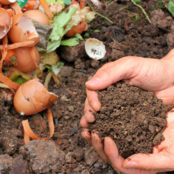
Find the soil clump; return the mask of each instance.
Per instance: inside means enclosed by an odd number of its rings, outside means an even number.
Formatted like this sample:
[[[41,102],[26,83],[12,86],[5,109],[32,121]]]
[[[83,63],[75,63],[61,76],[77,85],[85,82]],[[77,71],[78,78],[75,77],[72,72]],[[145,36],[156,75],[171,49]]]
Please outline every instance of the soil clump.
[[[167,106],[163,105],[162,100],[157,98],[153,92],[145,91],[137,87],[131,86],[124,82],[119,82],[110,86],[104,90],[98,91],[100,101],[102,105],[101,110],[95,114],[96,120],[94,123],[90,124],[89,128],[92,132],[92,130],[98,131],[100,136],[102,139],[107,136],[109,136],[116,142],[120,155],[126,158],[136,153],[152,153],[153,146],[159,144],[164,138],[162,133],[167,124],[166,113],[172,109],[174,105],[169,105]]]

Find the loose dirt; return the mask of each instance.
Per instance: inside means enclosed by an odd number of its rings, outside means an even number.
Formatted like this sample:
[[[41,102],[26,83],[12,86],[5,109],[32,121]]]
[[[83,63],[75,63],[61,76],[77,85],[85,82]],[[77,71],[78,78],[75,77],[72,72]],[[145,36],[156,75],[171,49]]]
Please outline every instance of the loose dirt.
[[[58,99],[51,108],[55,126],[55,132],[50,142],[46,143],[42,141],[31,141],[29,145],[24,145],[23,136],[23,131],[21,125],[21,121],[25,119],[29,119],[30,124],[34,132],[38,135],[44,137],[49,137],[49,129],[47,123],[45,111],[35,116],[21,117],[15,110],[13,106],[13,97],[8,89],[0,89],[0,155],[0,173],[5,174],[5,173],[16,174],[30,174],[37,174],[41,173],[48,174],[116,174],[117,172],[113,170],[110,164],[102,161],[97,154],[93,147],[86,142],[81,136],[80,120],[83,115],[84,106],[86,95],[85,82],[92,77],[99,68],[104,64],[118,59],[125,56],[140,56],[146,58],[150,57],[160,59],[166,55],[174,46],[174,33],[173,35],[174,22],[173,18],[169,12],[165,9],[161,9],[157,5],[158,0],[143,0],[139,3],[147,13],[152,22],[150,25],[140,8],[133,5],[130,0],[101,0],[102,6],[99,8],[95,6],[89,0],[89,2],[96,11],[113,21],[113,24],[100,16],[97,15],[94,21],[90,23],[89,29],[82,34],[85,38],[93,37],[103,41],[106,47],[107,53],[104,59],[98,61],[90,59],[86,54],[84,48],[84,41],[79,45],[75,47],[60,47],[57,51],[65,65],[62,69],[59,76],[60,84],[56,85],[52,79],[48,89],[58,95]],[[140,122],[143,120],[136,129],[141,128],[148,136],[153,135],[153,131],[157,133],[161,131],[161,127],[155,124],[150,124],[146,131],[144,128],[144,121],[151,122],[143,117],[150,119],[144,110],[143,114],[138,117]],[[138,143],[141,136],[136,134],[130,138],[121,133],[120,138],[126,137],[128,141],[132,139]],[[127,125],[129,120],[121,120],[122,124],[115,125],[120,129],[122,125]],[[163,119],[166,117],[158,117],[155,114],[152,118],[157,117],[156,121],[151,123],[158,123],[157,119]],[[161,103],[154,98],[154,104],[162,106]],[[161,110],[153,111],[153,107],[152,110],[148,109],[149,112],[159,113]],[[140,19],[135,22],[136,15],[140,15]],[[131,125],[138,120],[132,118]],[[147,99],[140,103],[149,104]],[[148,92],[150,101],[153,95]],[[45,76],[40,79],[44,84]],[[147,148],[152,145],[151,140],[149,146],[147,142]],[[42,158],[41,154],[43,154],[48,158]],[[126,95],[120,96],[120,101]],[[139,89],[133,93],[140,93]],[[122,113],[126,109],[119,111]],[[173,172],[165,172],[168,174]],[[57,159],[55,154],[58,154]],[[134,150],[130,153],[136,152]]]
[[[97,131],[102,139],[107,136],[111,137],[116,143],[119,150],[119,154],[125,158],[136,153],[152,153],[153,146],[159,144],[164,138],[162,132],[167,125],[166,116],[166,112],[170,111],[174,106],[164,106],[161,100],[156,97],[153,92],[148,92],[138,88],[139,87],[134,87],[122,82],[119,82],[115,84],[110,86],[105,90],[98,91],[100,101],[102,106],[99,112],[94,113],[96,120],[94,123],[89,125],[89,128],[92,132],[93,130]]]

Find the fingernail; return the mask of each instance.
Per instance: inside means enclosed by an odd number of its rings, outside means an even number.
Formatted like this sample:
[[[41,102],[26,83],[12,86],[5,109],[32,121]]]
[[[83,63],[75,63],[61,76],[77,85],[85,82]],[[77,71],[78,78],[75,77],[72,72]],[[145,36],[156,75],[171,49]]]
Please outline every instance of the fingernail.
[[[97,110],[97,108],[95,102],[94,103],[92,102],[88,103],[91,105],[89,106],[93,106],[92,107],[96,112]]]
[[[83,127],[82,132],[89,130],[84,128]]]
[[[86,114],[85,112],[84,116],[87,122],[88,122],[86,115]]]
[[[108,139],[109,138],[105,138],[106,142],[105,140],[105,144],[104,144],[106,149],[109,149],[110,143]]]
[[[127,164],[122,167],[124,168],[136,168],[137,164],[137,162],[131,161],[127,163]]]
[[[92,141],[95,145],[97,142],[97,140],[95,135],[94,134],[93,132],[92,134]]]
[[[100,80],[97,78],[93,78],[91,79],[85,83],[87,84],[85,85],[90,85],[94,86],[100,84]]]

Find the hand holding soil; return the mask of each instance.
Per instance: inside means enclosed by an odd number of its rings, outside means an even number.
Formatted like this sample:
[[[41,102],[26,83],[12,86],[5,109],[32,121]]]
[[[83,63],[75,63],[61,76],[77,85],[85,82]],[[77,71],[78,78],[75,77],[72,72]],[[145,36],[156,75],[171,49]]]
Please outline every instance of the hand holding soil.
[[[173,57],[174,53],[172,50],[167,56],[160,60],[143,58],[137,57],[125,57],[114,62],[109,63],[100,68],[91,80],[86,83],[87,91],[87,97],[85,105],[85,116],[83,116],[81,120],[81,124],[84,128],[88,128],[88,122],[91,123],[95,121],[95,118],[89,110],[95,111],[99,111],[101,107],[101,103],[99,102],[97,94],[94,90],[101,90],[106,88],[112,84],[121,80],[123,80],[127,82],[131,85],[139,87],[145,90],[148,90],[154,92],[158,98],[161,98],[165,104],[173,104],[174,94],[174,82]],[[153,153],[148,155],[144,154],[136,154],[131,156],[125,160],[118,154],[118,150],[113,140],[109,138],[105,138],[104,145],[101,144],[99,137],[96,133],[92,133],[92,137],[86,129],[81,134],[86,138],[88,142],[92,142],[93,145],[98,153],[100,154],[101,158],[111,163],[114,169],[120,172],[131,174],[132,173],[155,173],[163,171],[172,171],[174,168],[173,164],[173,160],[174,152],[172,151],[174,144],[174,139],[172,133],[174,130],[173,126],[174,122],[174,113],[170,112],[169,111],[167,119],[167,127],[163,133],[165,140],[160,144],[153,147]],[[125,169],[127,168],[132,168],[131,170]],[[144,171],[140,170],[137,169],[144,169]]]

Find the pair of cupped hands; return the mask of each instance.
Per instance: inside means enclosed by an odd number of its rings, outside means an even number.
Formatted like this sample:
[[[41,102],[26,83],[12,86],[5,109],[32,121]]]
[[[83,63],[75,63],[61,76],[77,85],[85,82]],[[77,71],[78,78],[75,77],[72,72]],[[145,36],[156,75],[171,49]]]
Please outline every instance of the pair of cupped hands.
[[[167,113],[167,126],[163,133],[165,140],[160,143],[160,144],[153,147],[153,154],[135,154],[125,159],[119,155],[117,147],[113,140],[109,137],[105,137],[103,145],[100,143],[100,139],[97,132],[94,131],[90,134],[88,130],[88,124],[94,122],[95,118],[89,110],[95,111],[99,111],[101,107],[97,94],[94,90],[101,90],[106,88],[110,85],[121,80],[125,81],[131,85],[139,87],[145,90],[151,91],[155,93],[157,97],[162,99],[164,104],[174,104],[174,50],[171,50],[165,57],[161,59],[157,59],[136,57],[124,57],[118,60],[106,64],[98,70],[94,76],[90,80],[86,82],[87,97],[85,102],[84,115],[81,119],[81,126],[83,127],[82,134],[87,141],[92,144],[97,152],[104,161],[110,162],[113,168],[117,171],[126,174],[155,174],[159,172],[172,171],[174,170],[174,112],[171,111]]]

